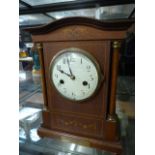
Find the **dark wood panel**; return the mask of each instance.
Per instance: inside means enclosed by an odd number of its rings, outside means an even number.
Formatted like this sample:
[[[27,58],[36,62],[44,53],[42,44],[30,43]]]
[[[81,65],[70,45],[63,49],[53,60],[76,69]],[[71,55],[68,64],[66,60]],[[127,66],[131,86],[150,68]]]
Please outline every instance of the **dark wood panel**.
[[[75,25],[79,27],[84,26],[84,25],[88,27],[86,28],[90,28],[91,27],[97,30],[102,30],[101,32],[103,31],[108,32],[108,31],[110,32],[115,31],[119,32],[119,31],[128,29],[134,22],[134,20],[130,19],[131,20],[126,19],[128,20],[122,19],[124,20],[117,20],[105,21],[101,21],[96,19],[83,17],[67,17],[69,18],[64,18],[50,23],[43,26],[34,27],[25,29],[25,31],[27,31],[34,35],[33,36],[37,35],[42,34],[41,37],[42,36],[47,33],[52,32],[60,28],[64,28],[65,26],[70,27],[71,25]],[[97,32],[96,34],[93,35],[97,35]],[[109,34],[111,33],[107,33]],[[35,41],[34,39],[33,41]]]
[[[99,40],[116,39],[121,39],[126,37],[126,32],[124,30],[118,31],[112,30],[114,31],[106,31],[94,28],[95,27],[90,27],[83,25],[77,26],[79,25],[70,25],[72,26],[68,26],[61,28],[57,29],[51,32],[39,35],[33,35],[32,37],[35,43],[36,42],[43,42],[60,41],[78,41],[86,40],[84,41],[93,40]]]
[[[51,128],[50,124],[50,120],[51,116],[49,111],[45,110],[47,111],[43,110],[45,111],[42,111],[42,116],[43,122],[41,126],[45,128],[51,129],[49,128]]]
[[[118,120],[117,119],[115,120],[107,120],[104,125],[105,125],[105,131],[104,129],[105,135],[104,140],[111,141],[118,141],[119,139],[119,129],[118,131],[119,127]]]
[[[74,112],[83,114],[94,115],[100,117],[105,118],[106,109],[108,88],[109,70],[108,63],[109,65],[110,55],[109,42],[105,41],[88,41],[86,42],[72,42],[72,45],[68,42],[64,42],[44,43],[43,45],[44,49],[44,53],[45,71],[48,97],[48,101],[50,109],[55,110],[60,110],[70,112]],[[96,58],[100,65],[102,71],[105,76],[105,78],[101,85],[100,89],[98,91],[95,96],[88,100],[84,102],[79,103],[67,100],[57,93],[57,92],[51,84],[49,78],[49,66],[52,59],[55,54],[59,51],[65,48],[69,48],[70,47],[74,47],[81,48],[87,51],[93,55]]]
[[[51,116],[51,129],[59,130],[61,131],[68,132],[74,134],[86,136],[91,137],[99,138],[103,137],[104,133],[103,124],[103,120],[101,119],[95,119],[87,117],[82,117],[79,115],[73,115],[61,113],[58,113],[60,112],[54,113],[52,111]]]
[[[110,119],[104,119],[86,116],[84,116],[80,114],[74,114],[66,113],[58,111],[57,112],[53,111],[52,112],[48,111],[43,111],[43,122],[42,127],[55,130],[62,132],[64,132],[71,133],[78,136],[90,137],[97,139],[111,141],[118,141],[119,139],[119,129],[118,118],[112,120]]]
[[[38,131],[39,135],[42,137],[49,137],[58,139],[63,141],[67,141],[67,142],[69,141],[73,143],[75,143],[86,146],[93,147],[104,150],[112,152],[121,153],[122,151],[122,147],[120,142],[115,142],[100,140],[95,139],[81,136],[77,136],[72,134],[67,133],[53,130],[49,130],[45,128],[40,128]]]

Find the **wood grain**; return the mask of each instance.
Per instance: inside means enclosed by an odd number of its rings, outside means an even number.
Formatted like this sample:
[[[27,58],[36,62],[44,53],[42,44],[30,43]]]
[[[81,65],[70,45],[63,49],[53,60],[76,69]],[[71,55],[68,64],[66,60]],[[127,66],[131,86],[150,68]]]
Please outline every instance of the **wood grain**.
[[[126,36],[126,30],[132,25],[133,21],[119,21],[103,22],[92,19],[86,18],[76,17],[78,18],[70,18],[62,19],[44,26],[35,28],[27,29],[32,34],[32,38],[35,43],[41,43],[43,50],[39,50],[41,60],[41,64],[43,71],[43,89],[44,95],[45,105],[47,109],[43,111],[43,123],[38,131],[39,135],[42,137],[51,137],[61,139],[68,139],[72,141],[72,142],[81,143],[84,145],[88,145],[91,147],[102,149],[120,154],[122,149],[122,147],[119,141],[119,124],[117,118],[115,114],[115,106],[116,84],[117,77],[118,55],[119,49],[111,46],[114,41],[121,42]],[[57,53],[63,49],[72,47],[80,48],[90,53],[98,62],[101,68],[102,73],[105,77],[99,89],[94,96],[87,100],[80,103],[68,100],[59,95],[55,89],[51,84],[49,77],[49,69],[50,63],[53,58]]]
[[[86,146],[97,148],[103,150],[105,150],[110,152],[119,153],[119,155],[122,151],[122,147],[120,142],[119,141],[115,142],[106,141],[100,140],[95,139],[81,136],[77,136],[69,133],[61,132],[54,130],[50,130],[46,128],[41,128],[43,127],[39,128],[38,132],[41,137],[49,137],[59,139],[63,141],[74,143]]]
[[[106,112],[108,96],[108,90],[109,72],[110,54],[109,42],[107,41],[92,41],[80,42],[75,41],[77,42],[72,42],[72,44],[69,43],[71,42],[64,42],[44,43],[43,45],[44,51],[45,72],[46,84],[48,101],[50,109],[55,110],[59,110],[67,112],[75,112],[79,114],[86,114],[102,118],[106,118]],[[102,82],[101,86],[95,96],[90,99],[85,101],[86,102],[79,103],[71,101],[70,101],[59,95],[55,89],[51,84],[49,77],[49,69],[50,63],[55,54],[61,50],[67,48],[72,47],[70,46],[80,48],[85,50],[92,54],[97,60],[99,63],[102,71],[105,77],[104,81]]]
[[[117,32],[119,31],[105,31],[98,29],[93,28],[93,27],[84,26],[70,25],[72,26],[68,26],[60,28],[54,31],[50,32],[46,34],[37,35],[33,35],[32,38],[34,42],[49,42],[53,41],[57,42],[64,41],[80,41],[97,40],[104,40],[117,39],[121,39],[126,37],[126,32],[124,30]]]
[[[103,31],[118,31],[127,30],[134,22],[134,20],[130,19],[131,20],[126,19],[120,20],[102,21],[91,18],[81,17],[67,17],[69,18],[64,18],[50,23],[43,26],[39,26],[34,28],[35,27],[31,28],[32,27],[24,29],[25,31],[29,31],[31,34],[36,35],[48,33],[67,26],[76,25],[81,26],[83,25],[88,27],[92,27],[96,29],[96,30],[99,29]]]

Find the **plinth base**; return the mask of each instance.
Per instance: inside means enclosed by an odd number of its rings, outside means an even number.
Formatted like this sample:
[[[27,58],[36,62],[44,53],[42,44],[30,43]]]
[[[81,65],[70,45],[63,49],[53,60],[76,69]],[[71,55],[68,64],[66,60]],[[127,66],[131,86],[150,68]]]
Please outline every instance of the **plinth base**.
[[[95,148],[111,152],[116,153],[117,155],[121,154],[122,150],[122,147],[120,142],[103,141],[101,140],[89,138],[85,137],[77,136],[70,134],[62,132],[55,131],[50,129],[51,130],[42,127],[38,129],[38,133],[40,137],[47,137],[59,139],[59,140],[64,141],[75,143],[81,145]]]

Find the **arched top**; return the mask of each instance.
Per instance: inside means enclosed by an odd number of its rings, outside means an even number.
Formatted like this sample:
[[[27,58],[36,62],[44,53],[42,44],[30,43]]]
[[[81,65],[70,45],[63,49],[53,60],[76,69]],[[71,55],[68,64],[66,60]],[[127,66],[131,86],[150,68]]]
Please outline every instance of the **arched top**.
[[[72,17],[68,18],[64,18],[50,23],[43,26],[40,26],[31,28],[23,29],[29,32],[33,35],[47,34],[45,33],[47,33],[55,30],[65,26],[76,25],[82,25],[97,28],[95,29],[100,29],[106,31],[110,31],[125,30],[129,28],[134,22],[133,20],[123,20],[115,21],[117,20],[109,21],[102,21],[90,18],[82,17]]]

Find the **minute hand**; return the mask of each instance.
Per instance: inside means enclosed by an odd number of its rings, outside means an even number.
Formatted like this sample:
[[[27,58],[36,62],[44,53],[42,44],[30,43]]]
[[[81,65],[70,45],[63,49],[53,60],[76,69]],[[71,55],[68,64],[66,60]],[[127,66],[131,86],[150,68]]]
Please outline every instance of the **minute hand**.
[[[70,74],[71,74],[72,77],[73,75],[70,65],[69,60],[69,59],[67,57],[67,62]]]
[[[75,77],[72,72],[68,58],[67,57],[67,62],[69,70],[71,77],[72,80],[75,80]]]

